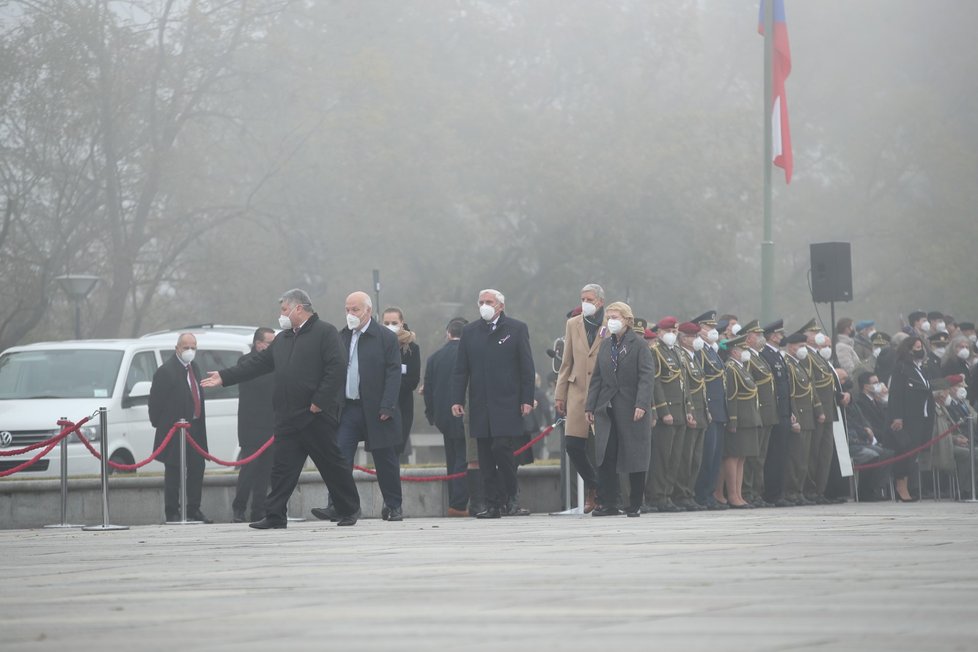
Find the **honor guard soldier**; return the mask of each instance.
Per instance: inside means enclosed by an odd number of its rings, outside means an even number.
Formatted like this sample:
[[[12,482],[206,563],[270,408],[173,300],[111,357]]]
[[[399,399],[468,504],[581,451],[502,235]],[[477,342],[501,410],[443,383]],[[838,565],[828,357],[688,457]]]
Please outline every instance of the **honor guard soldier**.
[[[767,363],[773,375],[773,386],[777,408],[778,423],[772,426],[764,466],[764,500],[778,507],[794,506],[791,502],[784,500],[784,477],[787,460],[787,450],[791,428],[790,380],[786,364],[780,349],[785,336],[782,319],[764,326],[765,342],[759,354]]]
[[[833,429],[832,423],[836,412],[836,376],[830,360],[832,355],[831,342],[813,318],[799,330],[806,336],[809,353],[806,368],[822,407],[825,418],[813,431],[808,464],[808,474],[804,488],[804,495],[807,500],[820,504],[825,504],[829,502],[825,496],[834,446]]]
[[[723,510],[729,508],[725,501],[718,501],[714,494],[722,461],[724,442],[724,432],[727,419],[726,398],[723,362],[718,352],[717,311],[708,311],[692,320],[700,326],[700,339],[705,343],[696,356],[704,373],[706,401],[710,418],[709,423],[704,432],[702,460],[695,487],[696,502],[712,510]]]
[[[812,435],[816,427],[825,421],[821,403],[814,389],[812,381],[807,370],[807,359],[809,351],[806,344],[807,338],[802,332],[796,332],[786,338],[786,350],[784,356],[790,380],[791,422],[792,433],[789,438],[788,451],[788,460],[785,477],[785,499],[797,505],[808,505],[815,504],[805,499],[803,492],[808,470],[808,460],[810,453]]]
[[[676,469],[671,467],[673,448],[677,442],[681,442],[688,422],[692,420],[691,409],[686,387],[683,364],[680,357],[681,351],[678,345],[677,318],[670,316],[658,321],[657,336],[651,345],[655,367],[654,407],[658,420],[654,427],[650,469],[645,492],[647,507],[650,512],[652,507],[661,512],[676,512],[683,510],[670,500],[675,483]]]
[[[757,387],[761,422],[759,433],[758,455],[746,458],[745,462],[743,488],[742,492],[745,499],[756,507],[768,507],[773,506],[763,498],[766,488],[764,471],[772,428],[779,423],[773,372],[768,363],[760,354],[765,344],[764,330],[756,319],[745,324],[742,332],[746,335],[746,346],[750,356],[746,366]]]
[[[680,346],[682,352],[680,356],[684,369],[686,386],[691,406],[692,421],[688,423],[683,439],[674,443],[672,457],[676,462],[670,466],[676,469],[676,479],[671,498],[674,504],[688,511],[701,511],[707,508],[694,501],[694,489],[702,459],[704,431],[710,421],[707,403],[705,375],[697,354],[706,345],[699,337],[700,326],[691,322],[684,322],[678,326]]]
[[[735,509],[748,509],[754,507],[743,498],[742,490],[745,459],[759,455],[759,434],[762,424],[758,399],[758,389],[747,367],[751,357],[746,344],[748,334],[744,333],[723,342],[729,353],[725,366],[728,419],[722,473],[728,505]]]

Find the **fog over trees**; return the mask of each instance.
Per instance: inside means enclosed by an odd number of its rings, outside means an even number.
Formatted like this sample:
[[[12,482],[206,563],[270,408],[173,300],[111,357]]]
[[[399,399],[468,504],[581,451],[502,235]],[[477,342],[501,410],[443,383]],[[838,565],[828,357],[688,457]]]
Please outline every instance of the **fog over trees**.
[[[373,268],[381,272],[381,304],[402,306],[427,355],[435,348],[449,316],[477,317],[476,294],[486,286],[506,293],[508,313],[529,323],[538,364],[586,282],[604,284],[609,300],[628,299],[638,316],[689,318],[709,308],[758,318],[763,200],[763,48],[756,0],[426,0],[422,2],[257,0],[0,0],[0,346],[72,336],[74,312],[54,278],[67,273],[96,275],[102,280],[83,305],[83,337],[127,337],[195,322],[274,325],[279,294],[292,286],[307,288],[323,318],[341,325],[344,296],[356,289],[371,291]],[[791,185],[775,170],[776,310],[793,329],[814,314],[807,283],[809,242],[852,242],[855,300],[836,313],[875,320],[888,332],[912,309],[944,309],[959,319],[978,318],[971,268],[978,237],[978,48],[973,33],[978,4],[941,0],[785,1],[794,68],[787,84],[796,167]]]

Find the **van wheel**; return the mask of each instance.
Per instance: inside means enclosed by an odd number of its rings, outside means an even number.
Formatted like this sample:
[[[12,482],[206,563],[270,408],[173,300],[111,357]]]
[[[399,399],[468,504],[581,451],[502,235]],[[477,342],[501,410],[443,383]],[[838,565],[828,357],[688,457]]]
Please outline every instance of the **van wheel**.
[[[128,452],[121,450],[114,453],[110,456],[110,461],[119,464],[133,464],[134,461]],[[137,473],[134,471],[121,471],[109,466],[108,470],[109,474],[122,474],[127,475]]]

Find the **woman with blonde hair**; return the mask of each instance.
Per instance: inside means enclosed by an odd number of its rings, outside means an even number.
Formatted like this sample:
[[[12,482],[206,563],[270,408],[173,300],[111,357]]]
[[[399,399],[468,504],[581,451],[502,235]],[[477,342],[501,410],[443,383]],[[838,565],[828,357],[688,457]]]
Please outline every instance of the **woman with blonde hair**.
[[[401,354],[401,381],[399,393],[399,407],[401,415],[402,433],[402,442],[397,448],[398,455],[403,457],[411,452],[409,439],[414,417],[414,391],[419,386],[421,372],[420,355],[420,349],[415,340],[415,334],[409,330],[404,320],[403,311],[397,307],[389,307],[382,313],[382,324],[397,335]]]

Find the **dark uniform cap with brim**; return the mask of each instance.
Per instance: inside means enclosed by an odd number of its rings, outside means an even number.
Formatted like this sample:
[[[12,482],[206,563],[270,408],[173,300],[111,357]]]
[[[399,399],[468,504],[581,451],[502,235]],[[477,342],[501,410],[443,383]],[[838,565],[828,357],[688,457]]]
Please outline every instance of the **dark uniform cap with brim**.
[[[745,333],[723,341],[722,345],[727,351],[735,347],[740,348],[745,348],[746,344],[747,335]]]
[[[705,312],[699,316],[690,320],[690,321],[699,325],[713,327],[717,325],[717,311],[713,310]]]
[[[643,318],[635,318],[633,327],[636,331],[645,333],[644,332],[648,326],[647,319]]]
[[[787,336],[783,343],[784,344],[801,344],[807,342],[807,336],[802,332],[796,332]]]
[[[891,341],[891,337],[887,333],[880,331],[876,331],[870,339],[871,343],[875,346],[886,347]]]
[[[750,321],[742,327],[742,333],[763,333],[764,329],[759,325],[759,320],[754,320]]]
[[[763,331],[766,336],[771,334],[775,332],[779,332],[784,333],[783,319],[779,319],[764,326]]]
[[[721,332],[725,331],[729,324],[729,320],[724,319],[719,321],[715,325],[716,329]]]
[[[965,331],[971,330],[975,330],[975,324],[972,322],[960,322],[958,325],[960,330]]]
[[[795,332],[800,333],[806,333],[810,331],[821,331],[821,329],[816,321],[813,317]]]
[[[933,345],[940,346],[944,346],[948,345],[950,341],[950,337],[948,333],[942,332],[931,334],[928,338],[929,343]]]

